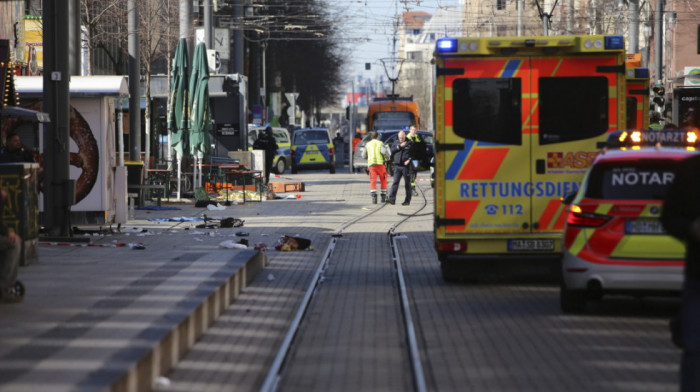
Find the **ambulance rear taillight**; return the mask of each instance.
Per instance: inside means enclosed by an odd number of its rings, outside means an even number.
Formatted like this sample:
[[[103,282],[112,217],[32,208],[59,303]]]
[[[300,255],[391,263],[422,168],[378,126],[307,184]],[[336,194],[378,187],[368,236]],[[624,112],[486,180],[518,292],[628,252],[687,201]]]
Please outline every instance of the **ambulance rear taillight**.
[[[438,241],[436,248],[438,252],[463,252],[467,250],[467,245],[466,241]]]
[[[576,205],[572,205],[569,210],[569,214],[567,218],[567,223],[569,226],[584,227],[599,227],[603,225],[608,222],[611,218],[610,216],[583,211],[580,206]]]

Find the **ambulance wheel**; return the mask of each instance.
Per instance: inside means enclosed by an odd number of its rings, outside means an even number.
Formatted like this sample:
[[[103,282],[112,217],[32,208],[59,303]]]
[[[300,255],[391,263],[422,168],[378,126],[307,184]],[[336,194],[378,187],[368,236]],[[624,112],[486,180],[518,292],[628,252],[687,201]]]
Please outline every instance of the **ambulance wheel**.
[[[566,288],[565,283],[562,282],[560,290],[560,302],[561,310],[565,313],[581,313],[585,312],[586,308],[586,292],[583,290],[573,290]]]
[[[297,174],[298,172],[298,170],[296,166],[292,165],[291,169],[291,173],[293,174]]]
[[[286,163],[284,159],[280,158],[277,162],[275,166],[275,170],[276,174],[282,174],[285,172],[286,168]]]
[[[336,173],[336,169],[335,166],[331,166],[329,172],[331,173],[329,174],[334,174]]]

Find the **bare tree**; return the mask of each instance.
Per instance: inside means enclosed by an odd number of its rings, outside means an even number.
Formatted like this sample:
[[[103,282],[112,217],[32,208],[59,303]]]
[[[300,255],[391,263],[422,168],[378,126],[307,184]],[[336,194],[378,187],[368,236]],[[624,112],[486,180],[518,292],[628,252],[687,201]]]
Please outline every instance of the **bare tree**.
[[[146,0],[140,3],[141,7],[139,14],[141,19],[140,26],[141,72],[144,76],[145,98],[146,102],[145,109],[145,150],[146,164],[149,165],[152,138],[151,131],[151,77],[154,66],[158,61],[167,63],[168,76],[171,66],[169,60],[172,56],[172,52],[177,36],[172,34],[172,21],[178,18],[178,0]]]
[[[96,73],[96,62],[103,64],[102,58],[106,59],[111,66],[102,65],[97,73],[108,71],[118,73],[124,69],[126,62],[125,52],[126,42],[126,3],[122,0],[80,0],[81,16],[81,23],[85,32],[84,39],[89,52],[88,67],[88,76]]]

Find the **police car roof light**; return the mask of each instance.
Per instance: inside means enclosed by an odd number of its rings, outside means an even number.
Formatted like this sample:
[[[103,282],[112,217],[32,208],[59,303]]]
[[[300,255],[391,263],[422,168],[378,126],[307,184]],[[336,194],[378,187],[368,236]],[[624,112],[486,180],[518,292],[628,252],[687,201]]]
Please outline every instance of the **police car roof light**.
[[[624,40],[623,36],[616,35],[614,36],[605,36],[605,49],[624,49]]]
[[[449,39],[439,39],[437,42],[437,51],[440,52],[446,53],[447,52],[456,52],[457,50],[457,39],[453,39],[451,38]]]

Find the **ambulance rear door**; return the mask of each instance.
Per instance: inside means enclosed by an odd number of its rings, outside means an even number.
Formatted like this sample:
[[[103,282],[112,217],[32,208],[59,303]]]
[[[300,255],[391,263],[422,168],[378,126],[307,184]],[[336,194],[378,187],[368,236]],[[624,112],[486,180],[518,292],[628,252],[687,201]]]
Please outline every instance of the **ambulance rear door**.
[[[616,54],[582,54],[572,53],[555,57],[531,57],[532,108],[529,124],[532,153],[530,179],[532,186],[530,213],[530,227],[533,233],[559,233],[563,231],[566,215],[561,199],[569,193],[577,191],[585,173],[599,151],[598,142],[604,141],[606,132],[617,130],[624,124],[624,99],[623,95],[624,75],[620,56]]]
[[[525,56],[487,57],[444,57],[437,83],[444,83],[435,91],[445,95],[435,100],[445,104],[437,110],[444,125],[438,135],[436,174],[442,178],[436,181],[436,235],[442,238],[462,235],[487,237],[497,233],[501,239],[522,237],[535,233],[549,233],[562,232],[565,215],[559,198],[577,189],[585,170],[597,152],[596,143],[606,131],[618,129],[618,87],[622,72],[617,65],[616,56],[583,56],[575,54],[553,57],[539,56],[535,54]],[[480,249],[471,244],[469,251],[490,253],[516,250],[506,249],[504,240],[498,248]]]
[[[437,213],[437,231],[443,231],[444,235],[507,233],[529,233],[529,210],[530,202],[522,191],[523,184],[530,178],[530,143],[529,132],[524,136],[521,125],[531,111],[529,57],[452,57],[444,59],[444,69],[448,74],[438,80],[444,82],[444,134],[438,136],[441,140],[437,147],[438,155],[436,172],[441,177],[436,187]]]

